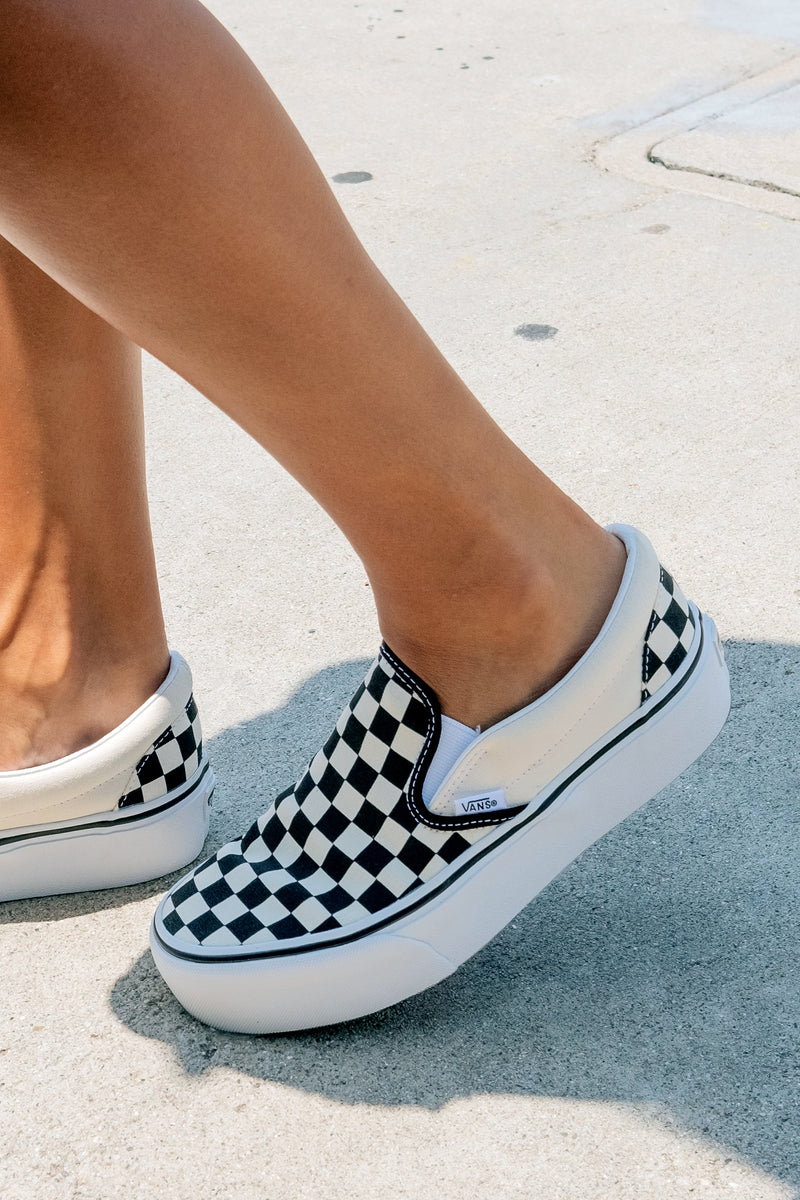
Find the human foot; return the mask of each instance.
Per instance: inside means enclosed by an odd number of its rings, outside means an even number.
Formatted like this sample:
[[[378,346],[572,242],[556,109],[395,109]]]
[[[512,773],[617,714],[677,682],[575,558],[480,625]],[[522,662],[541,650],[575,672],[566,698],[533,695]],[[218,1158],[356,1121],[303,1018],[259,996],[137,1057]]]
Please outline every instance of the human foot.
[[[280,1032],[349,1020],[395,1003],[445,978],[490,939],[577,855],[674,778],[704,750],[723,724],[730,703],[727,673],[713,622],[685,599],[643,536],[625,527],[616,528],[627,546],[627,565],[616,599],[599,634],[574,668],[544,696],[488,729],[462,754],[425,807],[421,787],[439,739],[441,708],[434,691],[385,646],[325,745],[295,788],[285,791],[240,841],[230,843],[173,887],[156,912],[150,942],[157,966],[182,1004],[197,1017],[220,1028],[249,1033]]]

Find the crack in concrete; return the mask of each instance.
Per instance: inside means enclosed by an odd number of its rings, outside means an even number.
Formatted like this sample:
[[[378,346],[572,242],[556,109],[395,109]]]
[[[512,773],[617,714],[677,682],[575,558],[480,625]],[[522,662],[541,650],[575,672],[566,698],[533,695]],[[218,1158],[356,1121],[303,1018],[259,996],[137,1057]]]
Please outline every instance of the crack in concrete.
[[[685,166],[669,162],[658,156],[651,150],[647,155],[648,161],[656,165],[661,166],[668,170],[701,175],[711,178],[718,179],[789,196],[800,199],[800,192],[766,181],[749,179],[725,172],[719,172],[692,166]]]
[[[650,187],[671,188],[753,208],[795,221],[800,219],[797,202],[800,196],[795,180],[790,178],[783,183],[736,173],[737,162],[730,163],[731,171],[715,170],[713,166],[684,165],[671,157],[674,152],[671,143],[675,137],[714,127],[715,122],[731,117],[735,122],[740,112],[800,86],[800,56],[794,54],[769,67],[752,70],[701,98],[672,106],[658,116],[596,141],[583,157],[601,170],[619,174]],[[741,163],[744,170],[748,166],[768,172],[760,163]],[[661,173],[662,169],[672,173],[672,184]]]

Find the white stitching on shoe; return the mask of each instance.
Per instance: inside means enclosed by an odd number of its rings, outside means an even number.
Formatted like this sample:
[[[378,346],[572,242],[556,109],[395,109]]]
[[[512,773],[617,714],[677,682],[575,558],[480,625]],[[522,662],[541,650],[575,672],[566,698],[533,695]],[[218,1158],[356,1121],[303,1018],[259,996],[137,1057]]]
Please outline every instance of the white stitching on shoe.
[[[429,724],[425,742],[414,766],[406,793],[406,799],[410,810],[419,823],[433,829],[450,829],[456,831],[472,828],[485,828],[487,831],[504,822],[514,815],[514,809],[509,809],[495,819],[456,819],[449,821],[444,817],[437,817],[426,809],[423,814],[414,800],[413,793],[429,741],[432,736],[435,719],[435,710],[428,696],[419,690],[415,681],[389,648],[384,644],[381,651],[397,673],[413,690],[414,694],[420,697],[429,713]]]

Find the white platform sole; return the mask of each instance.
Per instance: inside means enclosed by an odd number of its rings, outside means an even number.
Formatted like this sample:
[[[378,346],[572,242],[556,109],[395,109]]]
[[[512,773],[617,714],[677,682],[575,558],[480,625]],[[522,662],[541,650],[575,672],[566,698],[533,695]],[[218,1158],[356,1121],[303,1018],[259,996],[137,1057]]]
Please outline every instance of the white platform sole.
[[[449,870],[368,922],[328,936],[326,947],[310,948],[307,939],[261,947],[181,947],[159,932],[158,912],[151,931],[151,949],[158,968],[181,1004],[201,1021],[224,1030],[259,1034],[285,1032],[336,1023],[372,1013],[424,990],[448,976],[490,940],[556,876],[583,851],[666,786],[701,755],[723,726],[730,704],[728,675],[713,620],[701,617],[701,647],[668,686],[669,696],[660,692],[592,748],[520,814],[477,844],[472,855],[460,858]]]
[[[152,880],[188,864],[200,853],[208,830],[208,808],[215,782],[210,764],[204,760],[190,781],[154,802],[71,822],[69,827],[41,826],[0,832],[0,901],[21,899],[111,888]]]

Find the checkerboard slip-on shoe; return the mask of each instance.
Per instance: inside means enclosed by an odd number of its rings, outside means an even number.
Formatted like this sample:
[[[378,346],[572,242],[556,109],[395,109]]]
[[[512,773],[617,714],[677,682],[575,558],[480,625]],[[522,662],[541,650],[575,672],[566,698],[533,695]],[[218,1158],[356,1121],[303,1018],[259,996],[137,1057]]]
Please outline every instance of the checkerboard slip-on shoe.
[[[173,651],[169,673],[160,688],[122,724],[95,743],[59,760],[24,770],[0,772],[0,901],[110,888],[156,878],[189,863],[200,853],[208,829],[208,806],[215,780],[203,748],[200,724],[188,664]]]
[[[573,669],[546,695],[480,734],[455,763],[426,809],[421,785],[439,739],[441,715],[435,694],[385,646],[330,736],[296,786],[283,793],[240,841],[231,842],[174,886],[156,912],[150,940],[155,962],[177,998],[195,1017],[225,1030],[253,1033],[281,1032],[335,1023],[381,1009],[440,982],[492,938],[575,857],[672,780],[702,753],[723,725],[729,706],[729,681],[714,623],[684,597],[643,536],[627,527],[613,527],[628,549],[627,565],[616,601],[597,639]]]

